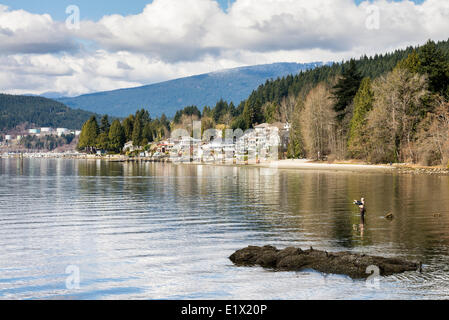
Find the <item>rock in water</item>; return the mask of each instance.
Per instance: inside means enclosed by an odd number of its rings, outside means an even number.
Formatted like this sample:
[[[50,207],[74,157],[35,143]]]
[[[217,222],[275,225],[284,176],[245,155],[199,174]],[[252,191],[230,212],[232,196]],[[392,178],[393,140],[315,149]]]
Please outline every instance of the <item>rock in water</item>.
[[[356,254],[347,252],[331,253],[314,249],[304,250],[292,247],[281,250],[271,246],[260,247],[250,246],[249,247],[239,250],[230,256],[230,260],[237,266],[252,266],[259,265],[265,268],[272,268],[281,271],[298,271],[306,269],[311,269],[325,273],[340,274],[347,275],[354,279],[363,279],[369,277],[373,272],[367,272],[368,267],[375,266],[379,268],[380,275],[384,276],[411,271],[417,271],[420,267],[419,263],[393,258],[388,258]]]

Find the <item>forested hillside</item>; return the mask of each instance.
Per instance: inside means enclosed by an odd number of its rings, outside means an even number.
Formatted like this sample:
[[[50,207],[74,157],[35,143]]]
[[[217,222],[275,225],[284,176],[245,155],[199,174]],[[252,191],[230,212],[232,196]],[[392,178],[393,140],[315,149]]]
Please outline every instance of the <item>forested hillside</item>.
[[[264,117],[262,107],[265,103],[269,102],[274,103],[279,105],[284,97],[291,96],[298,96],[301,92],[306,92],[318,84],[322,82],[329,84],[350,67],[350,61],[322,66],[311,70],[303,71],[296,75],[291,75],[272,81],[267,81],[251,94],[245,102],[249,113],[256,115],[254,119],[248,118],[246,120],[248,126],[255,122],[264,122]],[[376,55],[372,57],[365,56],[357,60],[354,60],[356,67],[362,77],[376,78],[389,72],[401,61],[408,57],[417,48],[409,47],[402,50],[397,50],[391,53]],[[449,54],[449,41],[437,42],[436,48],[445,54],[446,58]]]
[[[359,159],[375,163],[402,162],[420,163],[427,165],[443,164],[449,166],[449,45],[448,41],[436,43],[430,41],[421,47],[404,49],[389,54],[363,58],[323,67],[273,81],[269,81],[254,91],[246,101],[237,109],[243,112],[234,118],[232,127],[249,128],[257,123],[279,121],[289,121],[292,125],[289,153],[289,158],[306,157],[316,159]]]
[[[81,129],[83,123],[91,117],[93,113],[86,111],[72,109],[59,102],[53,100],[40,97],[30,96],[23,96],[0,94],[0,131],[6,131],[12,129],[21,124],[26,123],[29,125],[40,127],[61,127],[71,129]]]

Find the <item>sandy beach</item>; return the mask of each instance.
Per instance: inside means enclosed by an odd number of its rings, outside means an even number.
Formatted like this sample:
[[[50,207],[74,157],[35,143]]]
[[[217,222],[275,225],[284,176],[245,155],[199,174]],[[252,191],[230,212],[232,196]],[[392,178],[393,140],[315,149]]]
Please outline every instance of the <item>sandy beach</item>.
[[[393,170],[397,168],[395,166],[381,165],[355,164],[329,163],[325,163],[315,162],[311,160],[303,159],[299,159],[297,160],[283,160],[275,161],[268,163],[264,163],[258,164],[255,166],[283,169],[301,169],[324,170],[340,170],[361,171],[365,171],[369,170],[378,171]]]

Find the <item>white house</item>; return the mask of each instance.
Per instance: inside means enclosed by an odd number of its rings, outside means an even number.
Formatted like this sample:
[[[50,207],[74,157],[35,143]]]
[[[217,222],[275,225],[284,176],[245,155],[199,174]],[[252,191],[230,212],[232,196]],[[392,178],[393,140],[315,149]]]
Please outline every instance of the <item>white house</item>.
[[[65,128],[57,128],[56,131],[58,136],[67,135],[65,134],[70,134],[70,130]]]
[[[44,127],[40,128],[41,133],[48,134],[54,133],[52,132],[54,131],[53,128],[47,127]]]
[[[40,133],[40,129],[30,129],[28,130],[29,134],[34,134],[32,135],[39,134]]]
[[[127,151],[132,152],[136,150],[138,148],[135,148],[132,141],[130,141],[126,143],[125,144],[123,148],[123,151]]]
[[[7,141],[11,141],[12,140],[12,136],[10,135],[5,135],[5,140]]]

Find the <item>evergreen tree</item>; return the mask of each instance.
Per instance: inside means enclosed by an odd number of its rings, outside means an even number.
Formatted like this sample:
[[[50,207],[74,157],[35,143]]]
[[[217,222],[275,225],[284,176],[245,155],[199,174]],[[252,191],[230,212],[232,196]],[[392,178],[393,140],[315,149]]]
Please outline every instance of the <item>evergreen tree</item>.
[[[157,134],[154,129],[152,123],[147,123],[144,127],[142,133],[142,138],[146,141],[142,144],[148,144],[149,142],[153,142],[156,134]]]
[[[108,135],[110,127],[110,125],[108,115],[104,115],[101,119],[100,124],[100,132],[102,133],[106,133],[106,135]]]
[[[264,122],[264,116],[262,110],[262,103],[260,98],[253,92],[247,101],[246,100],[245,106],[243,112],[243,118],[245,122],[245,129],[251,128],[252,127],[256,124],[260,124]]]
[[[134,127],[134,123],[135,119],[133,115],[131,115],[123,121],[123,127],[125,135],[126,141],[131,141],[132,139],[133,131]]]
[[[367,115],[373,109],[374,95],[371,86],[371,82],[370,78],[364,78],[361,83],[360,87],[354,99],[354,110],[353,117],[350,123],[350,128],[348,146],[348,150],[352,158],[363,159],[368,156],[368,152],[367,147],[369,135],[367,131]]]
[[[141,122],[139,118],[135,118],[134,124],[133,127],[132,137],[133,145],[136,146],[140,146],[142,142],[142,126]]]
[[[300,116],[304,108],[304,102],[302,99],[298,99],[298,102],[295,109],[291,123],[291,127],[289,135],[289,143],[287,151],[287,157],[290,159],[297,159],[305,157],[305,149],[304,140],[302,135],[301,116]]]
[[[220,123],[221,118],[227,113],[228,113],[229,109],[228,103],[226,102],[222,99],[218,102],[213,110],[213,118],[215,122],[216,123]]]
[[[343,69],[343,72],[341,77],[333,88],[333,95],[336,101],[334,107],[334,109],[337,115],[337,120],[342,121],[345,117],[348,112],[349,112],[348,108],[351,104],[359,88],[362,78],[361,74],[358,72],[355,60],[351,59],[349,65],[349,66]]]
[[[203,108],[202,117],[212,117],[213,115],[212,109],[208,106],[206,106]]]
[[[151,121],[150,115],[148,111],[144,109],[140,109],[142,110],[137,111],[135,117],[135,118],[139,118],[141,122],[142,127],[147,123]]]
[[[160,123],[162,127],[168,130],[170,129],[170,123],[165,114],[162,114],[162,115],[160,119]]]
[[[231,128],[234,130],[239,129],[246,130],[247,128],[246,122],[243,116],[244,115],[239,115],[241,116],[236,117],[233,121],[231,125]]]
[[[397,68],[401,68],[406,69],[410,72],[413,73],[419,73],[420,71],[420,63],[418,54],[416,50],[414,50],[406,59],[402,60],[398,63]]]
[[[114,121],[111,126],[109,132],[109,150],[117,153],[121,152],[124,146],[126,138],[124,130],[119,120],[114,120]]]
[[[104,150],[108,150],[109,148],[109,138],[108,133],[104,132],[101,132],[98,136],[97,138],[97,142],[96,147],[98,149]]]
[[[97,138],[100,131],[97,121],[95,116],[92,116],[83,126],[79,141],[78,148],[78,149],[82,150],[91,149],[97,146]]]
[[[449,76],[449,64],[447,56],[439,49],[438,49],[434,41],[428,41],[426,45],[423,46],[419,49],[418,58],[419,63],[418,68],[419,73],[427,76],[429,80],[429,89],[431,92],[438,93],[442,95],[448,96]]]

